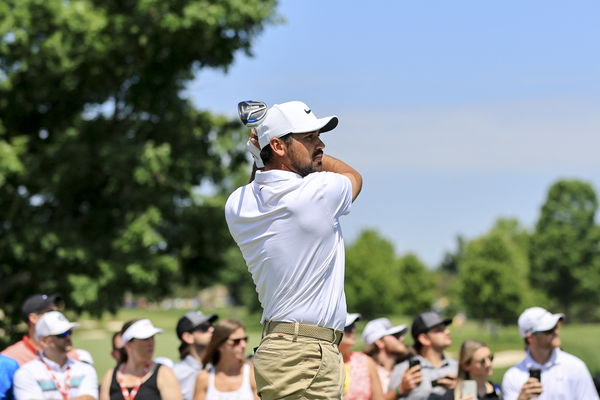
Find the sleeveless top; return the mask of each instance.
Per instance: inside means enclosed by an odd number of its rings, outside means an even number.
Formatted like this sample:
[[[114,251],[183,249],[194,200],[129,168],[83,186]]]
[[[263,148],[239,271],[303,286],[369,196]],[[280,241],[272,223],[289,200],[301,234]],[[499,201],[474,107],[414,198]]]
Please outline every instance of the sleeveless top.
[[[243,367],[242,372],[243,376],[241,386],[235,391],[224,392],[218,391],[215,385],[215,370],[212,365],[209,369],[209,379],[206,394],[206,400],[254,400],[254,396],[250,381],[250,366],[246,363]]]
[[[352,352],[349,361],[346,365],[347,366],[346,371],[347,390],[344,396],[344,400],[370,400],[372,395],[372,390],[371,381],[368,368],[368,356],[361,352]]]
[[[157,379],[158,371],[161,365],[162,364],[157,364],[151,376],[145,381],[141,385],[136,396],[136,399],[145,400],[161,400],[161,396],[157,384]],[[117,366],[113,371],[109,392],[110,400],[124,400],[119,383],[118,383],[116,378],[117,372]],[[133,387],[127,387],[130,393]]]

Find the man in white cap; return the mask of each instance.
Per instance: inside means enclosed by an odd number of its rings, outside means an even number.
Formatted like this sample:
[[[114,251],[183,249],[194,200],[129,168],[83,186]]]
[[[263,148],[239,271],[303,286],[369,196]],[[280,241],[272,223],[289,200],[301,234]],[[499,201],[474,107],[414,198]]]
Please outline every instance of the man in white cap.
[[[214,330],[213,323],[218,319],[218,315],[212,314],[206,315],[199,311],[190,311],[180,318],[176,326],[176,333],[180,341],[179,352],[181,361],[175,364],[173,368],[181,387],[184,400],[192,400],[194,393],[196,375],[204,368],[201,360],[210,341]]]
[[[526,349],[526,356],[521,362],[507,371],[503,377],[502,388],[504,400],[525,400],[535,398],[545,400],[571,399],[592,400],[599,398],[591,376],[584,362],[578,358],[560,349],[561,342],[559,332],[565,314],[553,314],[540,307],[531,307],[522,312],[518,320],[519,333],[524,338]],[[531,375],[530,370],[539,370],[541,381]]]
[[[35,337],[39,344],[41,351],[36,359],[25,364],[16,372],[14,379],[14,394],[16,400],[65,399],[91,400],[98,398],[98,385],[96,373],[92,366],[82,362],[69,359],[66,354],[73,348],[71,338],[73,329],[78,328],[78,324],[69,322],[65,316],[57,311],[50,311],[41,316],[35,327]]]
[[[254,363],[258,391],[263,400],[279,399],[302,394],[307,399],[317,398],[340,399],[343,391],[343,362],[338,348],[346,316],[346,303],[344,291],[345,250],[339,218],[350,211],[351,205],[361,191],[362,176],[347,164],[323,153],[324,145],[320,135],[335,128],[339,122],[336,116],[317,118],[310,107],[298,100],[269,107],[264,119],[252,132],[250,141],[260,148],[264,169],[256,172],[255,179],[230,195],[225,207],[225,214],[229,229],[240,249],[254,281],[263,310],[261,321],[264,325],[262,341],[255,354]]]
[[[400,361],[401,357],[405,356],[410,352],[404,342],[404,336],[409,328],[405,325],[401,325],[393,326],[389,319],[385,318],[378,318],[367,323],[363,331],[362,338],[367,347],[364,352],[371,357],[375,361],[378,373],[384,392],[387,391],[393,367]]]

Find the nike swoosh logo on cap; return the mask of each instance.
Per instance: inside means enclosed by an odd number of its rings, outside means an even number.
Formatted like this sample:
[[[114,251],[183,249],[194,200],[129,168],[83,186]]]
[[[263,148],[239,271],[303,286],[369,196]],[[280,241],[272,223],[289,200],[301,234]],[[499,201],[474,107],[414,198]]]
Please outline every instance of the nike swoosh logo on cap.
[[[308,109],[304,109],[305,113],[310,114],[311,110],[310,108]]]

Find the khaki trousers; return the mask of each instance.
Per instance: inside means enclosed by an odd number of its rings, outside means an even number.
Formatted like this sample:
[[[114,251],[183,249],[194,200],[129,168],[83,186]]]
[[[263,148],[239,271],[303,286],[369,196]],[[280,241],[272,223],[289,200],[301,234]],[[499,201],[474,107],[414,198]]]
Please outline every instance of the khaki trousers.
[[[262,400],[274,400],[278,399],[295,400],[310,400],[314,399],[341,400],[342,396],[344,380],[344,373],[343,360],[338,348],[337,344],[322,340],[307,337],[278,333],[271,333],[263,338],[255,354],[254,359],[255,374],[258,393]]]

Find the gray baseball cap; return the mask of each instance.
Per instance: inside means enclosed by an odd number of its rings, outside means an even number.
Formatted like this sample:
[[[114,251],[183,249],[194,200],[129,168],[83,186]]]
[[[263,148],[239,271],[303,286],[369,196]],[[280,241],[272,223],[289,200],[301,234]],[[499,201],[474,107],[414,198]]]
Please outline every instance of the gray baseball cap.
[[[426,333],[432,328],[438,325],[442,324],[447,326],[452,323],[452,319],[448,318],[442,318],[438,313],[431,311],[419,314],[413,321],[411,328],[411,335],[416,342],[418,336],[422,333]]]
[[[177,324],[176,329],[176,334],[180,340],[184,332],[191,332],[197,327],[206,322],[212,323],[218,319],[218,315],[214,314],[204,314],[200,311],[190,311],[180,318]]]

